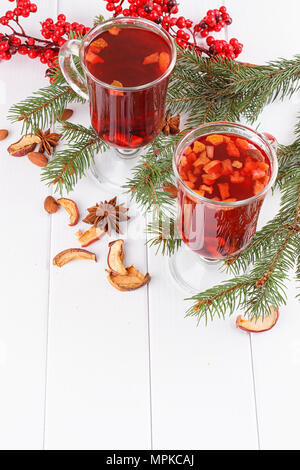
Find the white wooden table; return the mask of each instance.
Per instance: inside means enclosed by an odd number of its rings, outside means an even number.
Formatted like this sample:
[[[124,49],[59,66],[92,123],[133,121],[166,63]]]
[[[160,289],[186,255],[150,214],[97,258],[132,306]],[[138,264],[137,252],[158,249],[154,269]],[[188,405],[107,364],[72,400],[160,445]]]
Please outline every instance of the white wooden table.
[[[117,292],[107,284],[105,272],[107,240],[91,246],[99,258],[99,263],[81,262],[68,265],[60,270],[52,266],[52,258],[59,251],[74,245],[74,228],[69,228],[63,209],[52,218],[43,211],[43,200],[50,191],[39,181],[39,169],[24,159],[11,158],[6,151],[7,145],[19,139],[20,129],[5,121],[8,107],[47,83],[42,77],[45,67],[18,55],[12,62],[0,64],[0,128],[10,128],[10,137],[0,144],[1,267],[0,274],[0,449],[300,449],[300,325],[299,304],[294,300],[295,288],[291,287],[288,305],[282,309],[279,324],[271,332],[256,336],[235,330],[234,317],[197,328],[194,320],[183,318],[187,307],[183,293],[170,282],[164,259],[145,247],[143,236],[137,241],[129,234],[126,242],[128,259],[144,272],[148,269],[153,278],[148,288],[126,294]],[[259,63],[279,57],[289,57],[298,52],[299,38],[298,21],[300,10],[298,0],[288,0],[280,4],[271,0],[225,1],[234,20],[229,32],[230,37],[238,37],[245,45],[243,60]],[[95,14],[105,12],[105,2],[92,0],[85,3],[68,0],[38,0],[39,12],[26,21],[26,30],[38,32],[38,20],[64,13],[73,21],[91,22]],[[299,98],[289,102],[276,103],[266,108],[261,117],[261,128],[274,134],[282,144],[293,141],[293,128],[299,108]],[[82,214],[89,205],[113,195],[86,178],[77,187],[71,197],[78,202]],[[193,19],[202,18],[207,9],[222,5],[216,1],[181,0],[181,12]],[[261,222],[276,211],[276,199],[268,198]],[[75,122],[88,123],[87,112],[73,105]],[[144,221],[141,217],[133,221],[131,231],[138,227],[143,234]],[[9,7],[8,2],[1,1],[1,12]]]

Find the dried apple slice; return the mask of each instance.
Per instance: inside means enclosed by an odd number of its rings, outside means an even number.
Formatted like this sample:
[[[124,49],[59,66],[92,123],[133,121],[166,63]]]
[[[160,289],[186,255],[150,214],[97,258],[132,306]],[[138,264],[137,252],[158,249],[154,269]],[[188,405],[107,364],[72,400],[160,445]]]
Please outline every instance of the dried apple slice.
[[[108,30],[109,34],[113,35],[114,36],[118,36],[121,30],[121,29],[114,26],[115,27],[113,27],[109,29]]]
[[[159,56],[159,67],[162,73],[165,73],[169,66],[170,62],[170,55],[166,52],[161,52]]]
[[[98,240],[106,233],[105,230],[103,230],[97,227],[93,226],[92,227],[83,233],[82,233],[80,229],[76,234],[78,241],[82,247],[86,247]]]
[[[127,275],[127,271],[124,265],[123,264],[124,254],[123,245],[124,241],[122,240],[115,240],[117,241],[110,242],[109,245],[109,251],[107,261],[108,265],[110,269],[113,274],[119,274],[125,276]]]
[[[114,96],[124,96],[124,93],[122,91],[112,90],[109,89],[108,91],[109,93],[110,94]],[[113,83],[112,81],[111,86],[123,88],[123,84],[119,81],[117,80],[113,80]]]
[[[205,146],[202,142],[196,141],[195,140],[193,147],[193,151],[197,153],[205,151]]]
[[[233,142],[229,142],[226,147],[227,152],[230,157],[236,158],[240,158],[240,152],[238,148]]]
[[[214,145],[215,146],[217,146],[223,143],[224,141],[224,137],[221,135],[217,134],[215,135],[209,135],[206,139],[206,141]]]
[[[108,280],[113,287],[120,291],[126,292],[127,291],[132,291],[140,288],[149,283],[151,278],[148,272],[145,276],[133,267],[135,266],[131,266],[127,268],[126,267],[127,275],[114,274],[108,271]]]
[[[104,63],[104,60],[97,54],[91,50],[88,50],[85,57],[86,62],[88,62],[94,65],[98,63]],[[94,50],[96,50],[95,48]]]
[[[229,188],[229,184],[227,183],[219,183],[218,186],[219,190],[222,200],[225,200],[229,198],[230,196]]]
[[[69,213],[70,217],[70,221],[69,226],[73,226],[77,224],[79,219],[79,211],[77,205],[73,200],[65,198],[61,198],[56,201],[60,205]]]
[[[244,331],[249,332],[258,333],[267,331],[273,328],[276,324],[279,318],[279,310],[274,308],[273,306],[270,306],[270,315],[264,317],[260,316],[260,317],[249,320],[250,319],[243,319],[242,316],[238,316],[236,320],[236,327]]]
[[[81,259],[92,260],[96,262],[97,262],[97,259],[95,254],[86,250],[76,248],[72,248],[63,251],[59,253],[54,257],[53,261],[53,265],[60,267],[61,267],[73,260],[77,259]]]
[[[159,61],[159,52],[156,52],[144,58],[143,63],[143,65],[146,65],[156,63]]]

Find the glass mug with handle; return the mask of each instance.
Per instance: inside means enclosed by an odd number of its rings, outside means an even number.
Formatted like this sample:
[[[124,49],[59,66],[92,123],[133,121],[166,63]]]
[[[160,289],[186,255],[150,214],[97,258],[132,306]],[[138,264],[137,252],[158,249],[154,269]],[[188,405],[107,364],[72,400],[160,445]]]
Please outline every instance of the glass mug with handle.
[[[166,95],[170,75],[176,62],[176,49],[174,41],[167,32],[154,23],[144,19],[127,17],[109,20],[91,29],[82,40],[70,40],[63,45],[59,54],[59,63],[63,74],[68,83],[77,94],[89,101],[91,121],[93,127],[99,137],[117,151],[103,154],[92,169],[98,180],[108,182],[118,187],[124,182],[132,165],[129,160],[135,157],[138,150],[152,142],[160,133],[164,123]],[[78,72],[73,59],[74,55],[79,57],[80,64],[84,73],[84,77]]]
[[[202,125],[188,132],[177,145],[173,160],[173,167],[178,189],[178,202],[177,223],[178,233],[185,247],[169,260],[169,265],[172,276],[180,286],[192,293],[202,291],[210,270],[215,282],[223,280],[224,276],[216,268],[214,264],[237,255],[247,248],[254,236],[261,208],[266,195],[276,180],[278,169],[276,152],[277,143],[274,137],[269,134],[261,134],[244,125],[227,122],[216,122]]]

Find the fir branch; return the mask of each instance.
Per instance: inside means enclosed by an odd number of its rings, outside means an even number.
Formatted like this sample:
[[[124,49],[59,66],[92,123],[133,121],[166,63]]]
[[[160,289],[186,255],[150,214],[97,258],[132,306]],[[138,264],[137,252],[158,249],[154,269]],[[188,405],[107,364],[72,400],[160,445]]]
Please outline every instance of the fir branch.
[[[92,127],[88,128],[67,122],[63,122],[61,130],[64,138],[68,143],[68,147],[54,154],[54,159],[50,161],[45,169],[43,170],[41,180],[46,181],[48,185],[56,184],[56,191],[60,192],[65,188],[67,192],[71,191],[77,183],[80,178],[85,175],[91,164],[94,160],[94,158],[97,153],[105,151],[108,147],[98,136]]]
[[[215,58],[211,60],[200,57],[195,50],[179,52],[179,59],[171,79],[168,97],[168,102],[172,112],[187,112],[189,116],[188,125],[194,126],[206,121],[230,120],[237,121],[244,117],[250,122],[255,121],[265,105],[277,99],[289,98],[292,94],[299,90],[300,84],[300,55],[291,60],[280,59],[263,66],[252,66],[240,64],[229,59]]]
[[[10,108],[8,118],[11,122],[23,121],[23,126],[22,131],[36,133],[40,129],[44,129],[52,126],[56,120],[57,116],[60,116],[68,103],[73,102],[84,102],[84,100],[75,93],[70,87],[62,85],[50,85],[50,86],[40,89],[31,96],[19,103],[15,104]]]
[[[182,133],[175,136],[165,137],[161,135],[148,147],[148,151],[144,156],[140,157],[138,165],[134,168],[132,178],[128,181],[124,187],[131,193],[131,197],[135,199],[140,206],[146,211],[152,209],[153,205],[161,210],[168,209],[174,205],[174,200],[163,189],[163,184],[169,182],[173,179],[172,160],[175,146],[182,136]]]
[[[178,233],[175,219],[174,214],[171,213],[168,215],[162,211],[159,211],[158,215],[156,214],[156,218],[152,222],[148,223],[147,228],[147,232],[155,236],[147,241],[147,243],[150,247],[157,247],[156,254],[160,251],[162,255],[172,256],[178,250],[182,243],[182,241]]]

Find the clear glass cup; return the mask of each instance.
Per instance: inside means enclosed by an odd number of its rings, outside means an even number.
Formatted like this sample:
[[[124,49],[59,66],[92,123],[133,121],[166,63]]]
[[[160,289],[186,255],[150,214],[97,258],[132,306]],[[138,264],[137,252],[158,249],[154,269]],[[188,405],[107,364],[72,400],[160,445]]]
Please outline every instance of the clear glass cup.
[[[95,161],[92,171],[99,182],[108,182],[118,188],[124,183],[129,176],[130,170],[136,163],[131,159],[136,158],[138,150],[150,143],[156,138],[161,131],[165,116],[165,106],[167,89],[170,75],[175,65],[176,59],[176,49],[174,41],[166,31],[153,22],[140,18],[124,17],[106,21],[90,30],[82,40],[70,40],[63,45],[59,54],[59,63],[63,74],[69,84],[77,94],[89,101],[91,121],[93,127],[99,136],[116,151],[108,151]],[[99,35],[112,27],[121,28],[132,27],[153,32],[163,38],[167,43],[170,49],[171,59],[167,70],[155,80],[140,86],[132,87],[116,87],[103,82],[94,76],[88,69],[85,59],[85,55],[88,47]],[[79,56],[80,63],[84,73],[84,78],[80,75],[74,63],[73,56]],[[126,64],[126,57],[124,57],[124,67]]]
[[[261,134],[244,125],[226,122],[216,122],[202,125],[187,133],[178,144],[173,159],[173,167],[178,188],[178,201],[177,224],[178,232],[184,243],[183,248],[169,260],[170,271],[173,277],[181,287],[191,292],[203,290],[203,279],[210,270],[217,277],[222,276],[215,267],[216,263],[236,255],[243,251],[250,243],[255,233],[259,216],[264,199],[274,183],[278,173],[278,164],[276,155],[277,143],[274,137],[269,134]],[[271,165],[271,175],[268,183],[261,192],[251,198],[234,202],[215,201],[201,196],[188,187],[181,178],[178,171],[179,160],[186,148],[199,138],[211,134],[220,134],[233,135],[253,142],[266,153]],[[199,269],[199,259],[202,264]]]

